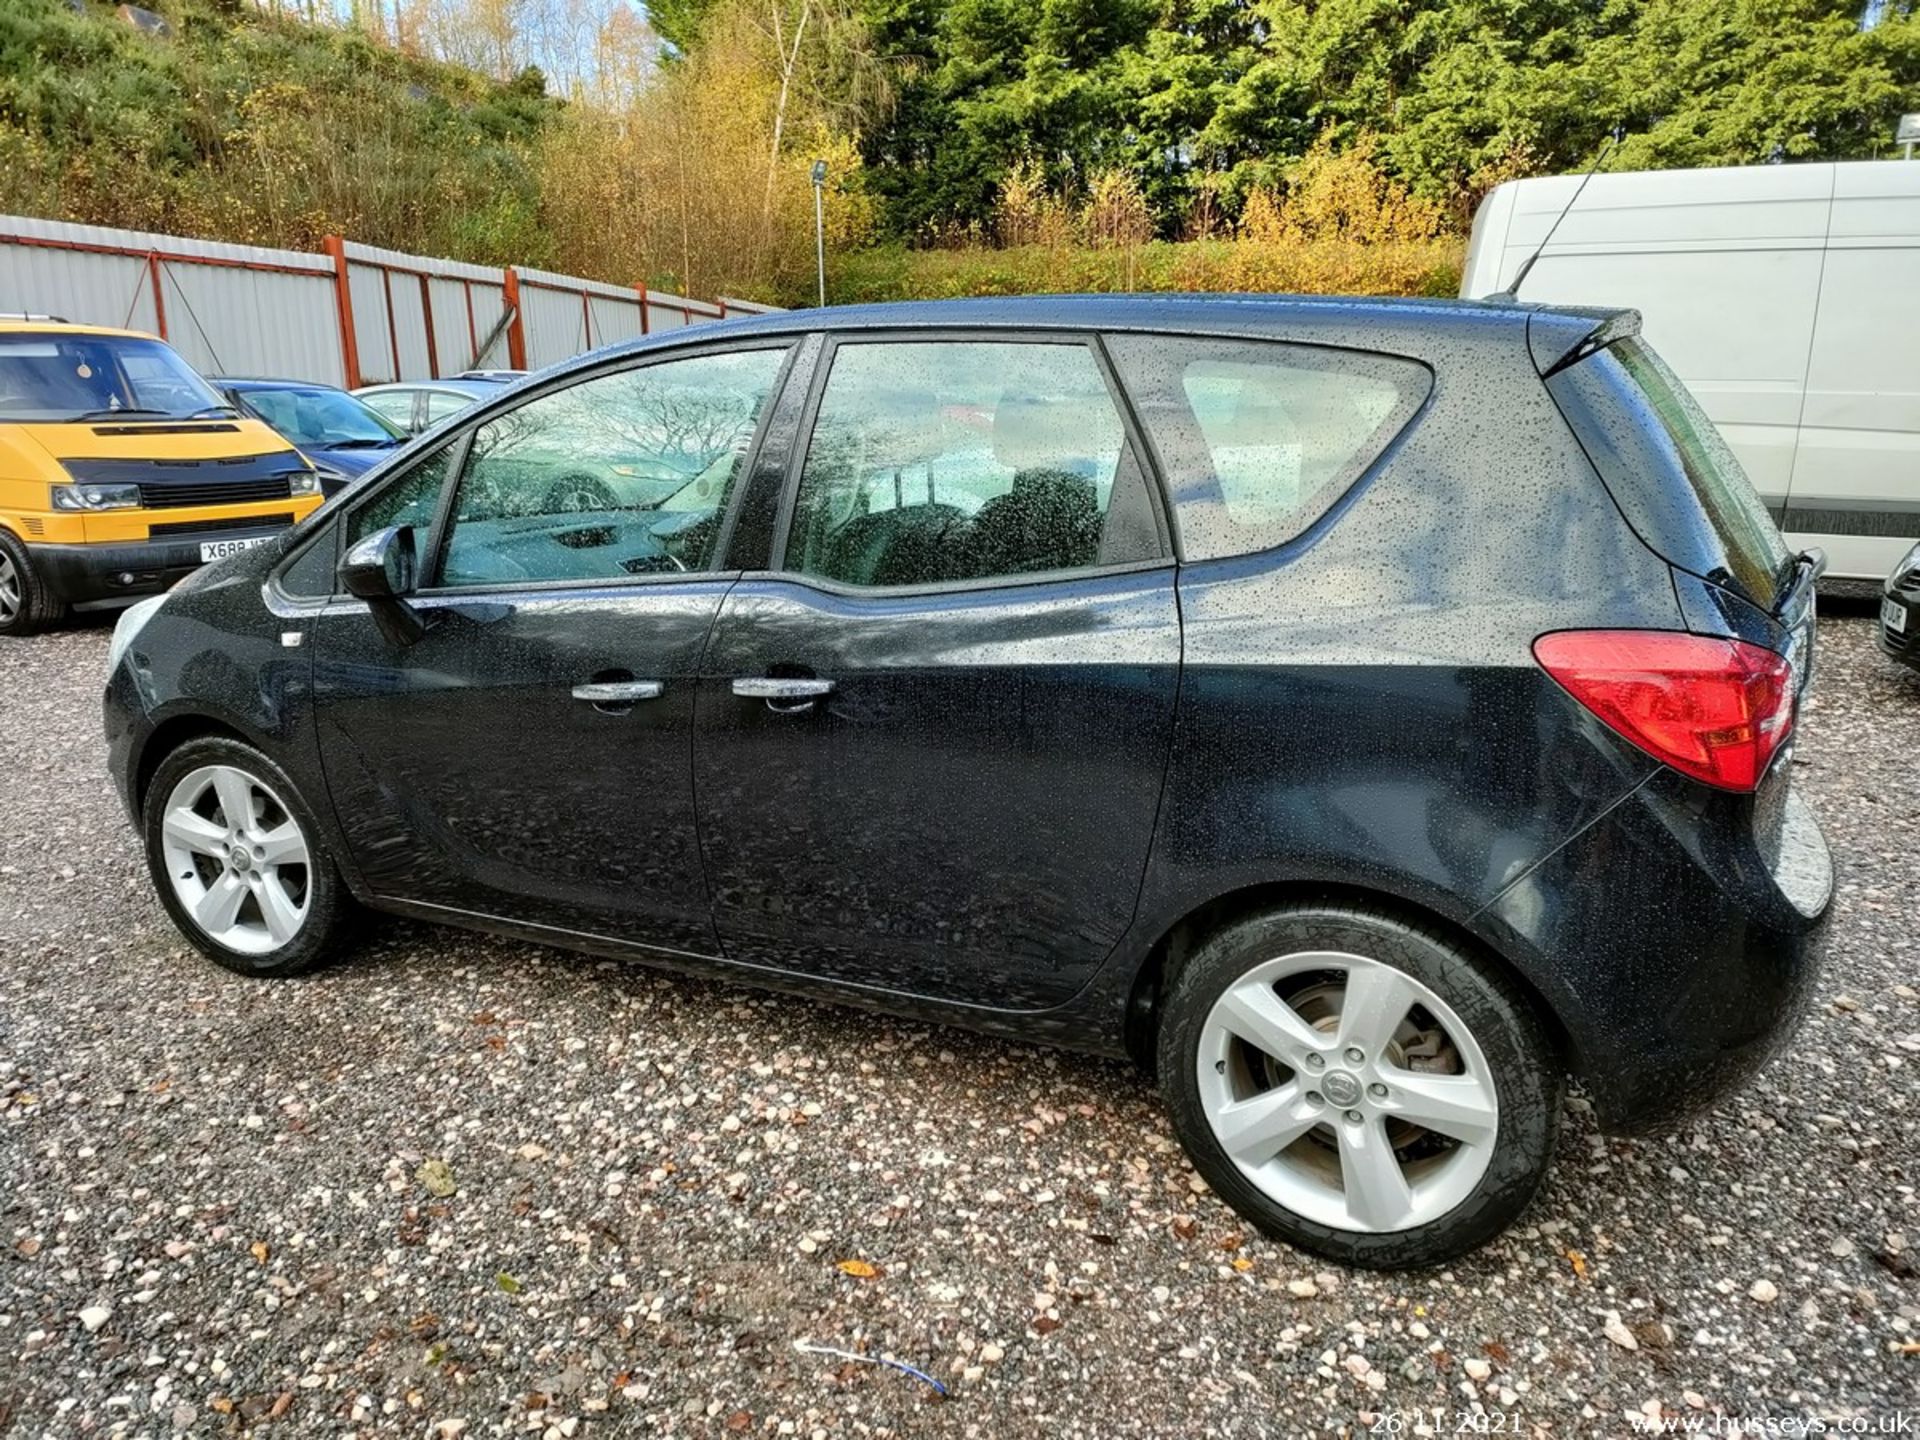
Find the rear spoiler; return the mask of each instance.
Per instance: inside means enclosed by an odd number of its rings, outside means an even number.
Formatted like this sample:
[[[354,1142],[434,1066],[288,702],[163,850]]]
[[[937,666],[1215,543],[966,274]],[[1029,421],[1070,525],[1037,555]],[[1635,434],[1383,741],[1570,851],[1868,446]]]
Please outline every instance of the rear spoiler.
[[[1639,311],[1629,309],[1602,315],[1589,311],[1543,307],[1533,311],[1529,317],[1527,335],[1531,356],[1541,377],[1548,378],[1616,342],[1640,334],[1642,319]]]

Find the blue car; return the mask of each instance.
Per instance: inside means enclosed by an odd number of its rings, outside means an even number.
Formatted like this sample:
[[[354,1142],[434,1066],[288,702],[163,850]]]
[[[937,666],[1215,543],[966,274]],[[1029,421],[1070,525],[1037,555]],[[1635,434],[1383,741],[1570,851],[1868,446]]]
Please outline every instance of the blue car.
[[[319,382],[252,378],[215,378],[212,382],[241,413],[260,418],[300,449],[316,467],[324,494],[330,497],[342,491],[411,437],[351,393]]]

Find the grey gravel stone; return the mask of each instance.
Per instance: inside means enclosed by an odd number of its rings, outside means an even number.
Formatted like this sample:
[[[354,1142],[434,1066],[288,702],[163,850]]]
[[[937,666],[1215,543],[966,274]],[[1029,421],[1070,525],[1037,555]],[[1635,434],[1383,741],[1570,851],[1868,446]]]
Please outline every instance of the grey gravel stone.
[[[306,980],[268,986],[223,974],[192,953],[163,918],[102,766],[97,694],[108,629],[99,621],[0,648],[0,1433],[488,1435],[1297,1435],[1365,1431],[1363,1417],[1472,1407],[1512,1414],[1524,1433],[1615,1434],[1632,1414],[1881,1415],[1919,1394],[1920,1282],[1905,1259],[1920,1228],[1920,1057],[1900,1042],[1919,1033],[1920,679],[1885,661],[1858,612],[1825,622],[1819,685],[1794,761],[1836,852],[1839,888],[1826,977],[1797,1043],[1752,1086],[1665,1138],[1603,1138],[1575,1095],[1552,1179],[1519,1227],[1448,1270],[1403,1276],[1338,1272],[1255,1234],[1193,1182],[1148,1083],[1128,1067],[419,925],[381,921],[353,958]],[[798,1339],[904,1362],[947,1385],[951,1398],[901,1370],[794,1351]],[[430,1160],[446,1165],[454,1191],[417,1179]],[[1747,1299],[1763,1276],[1791,1303]],[[109,1303],[112,1317],[91,1333],[77,1317]],[[1635,1348],[1607,1340],[1609,1312]]]

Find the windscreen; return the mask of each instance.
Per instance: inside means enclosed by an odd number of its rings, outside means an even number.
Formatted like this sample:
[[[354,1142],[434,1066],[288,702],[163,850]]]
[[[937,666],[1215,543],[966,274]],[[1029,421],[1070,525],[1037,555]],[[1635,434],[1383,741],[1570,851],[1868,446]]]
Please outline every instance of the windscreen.
[[[117,336],[51,332],[0,335],[0,422],[61,422],[118,418],[185,418],[205,412],[226,413],[230,407],[168,346],[156,340]]]
[[[404,433],[350,394],[322,387],[300,388],[251,389],[243,393],[247,406],[285,437],[300,447],[346,446],[359,444],[386,445],[401,437]]]
[[[1549,387],[1626,517],[1647,544],[1668,561],[1716,583],[1729,584],[1769,611],[1792,572],[1792,553],[1735,454],[1691,394],[1654,350],[1635,336],[1617,342],[1550,378]]]

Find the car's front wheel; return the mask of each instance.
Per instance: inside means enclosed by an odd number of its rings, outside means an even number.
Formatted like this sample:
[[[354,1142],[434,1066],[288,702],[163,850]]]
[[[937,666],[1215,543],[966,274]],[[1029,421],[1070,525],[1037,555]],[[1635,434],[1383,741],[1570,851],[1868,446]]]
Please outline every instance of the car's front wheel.
[[[54,593],[35,565],[29,549],[8,531],[0,528],[0,635],[22,637],[34,634],[57,622],[65,614],[66,606]]]
[[[1516,1219],[1538,1189],[1553,1155],[1563,1086],[1560,1061],[1528,999],[1509,977],[1440,933],[1361,907],[1301,906],[1248,918],[1216,932],[1192,953],[1168,987],[1159,1040],[1159,1080],[1183,1143],[1208,1184],[1237,1211],[1271,1235],[1347,1264],[1390,1269],[1441,1263],[1486,1242]]]
[[[351,902],[306,804],[285,772],[254,747],[227,737],[206,737],[187,742],[164,757],[147,788],[143,810],[143,829],[150,871],[165,908],[186,937],[217,963],[240,974],[264,978],[298,974],[324,961],[334,947]]]

